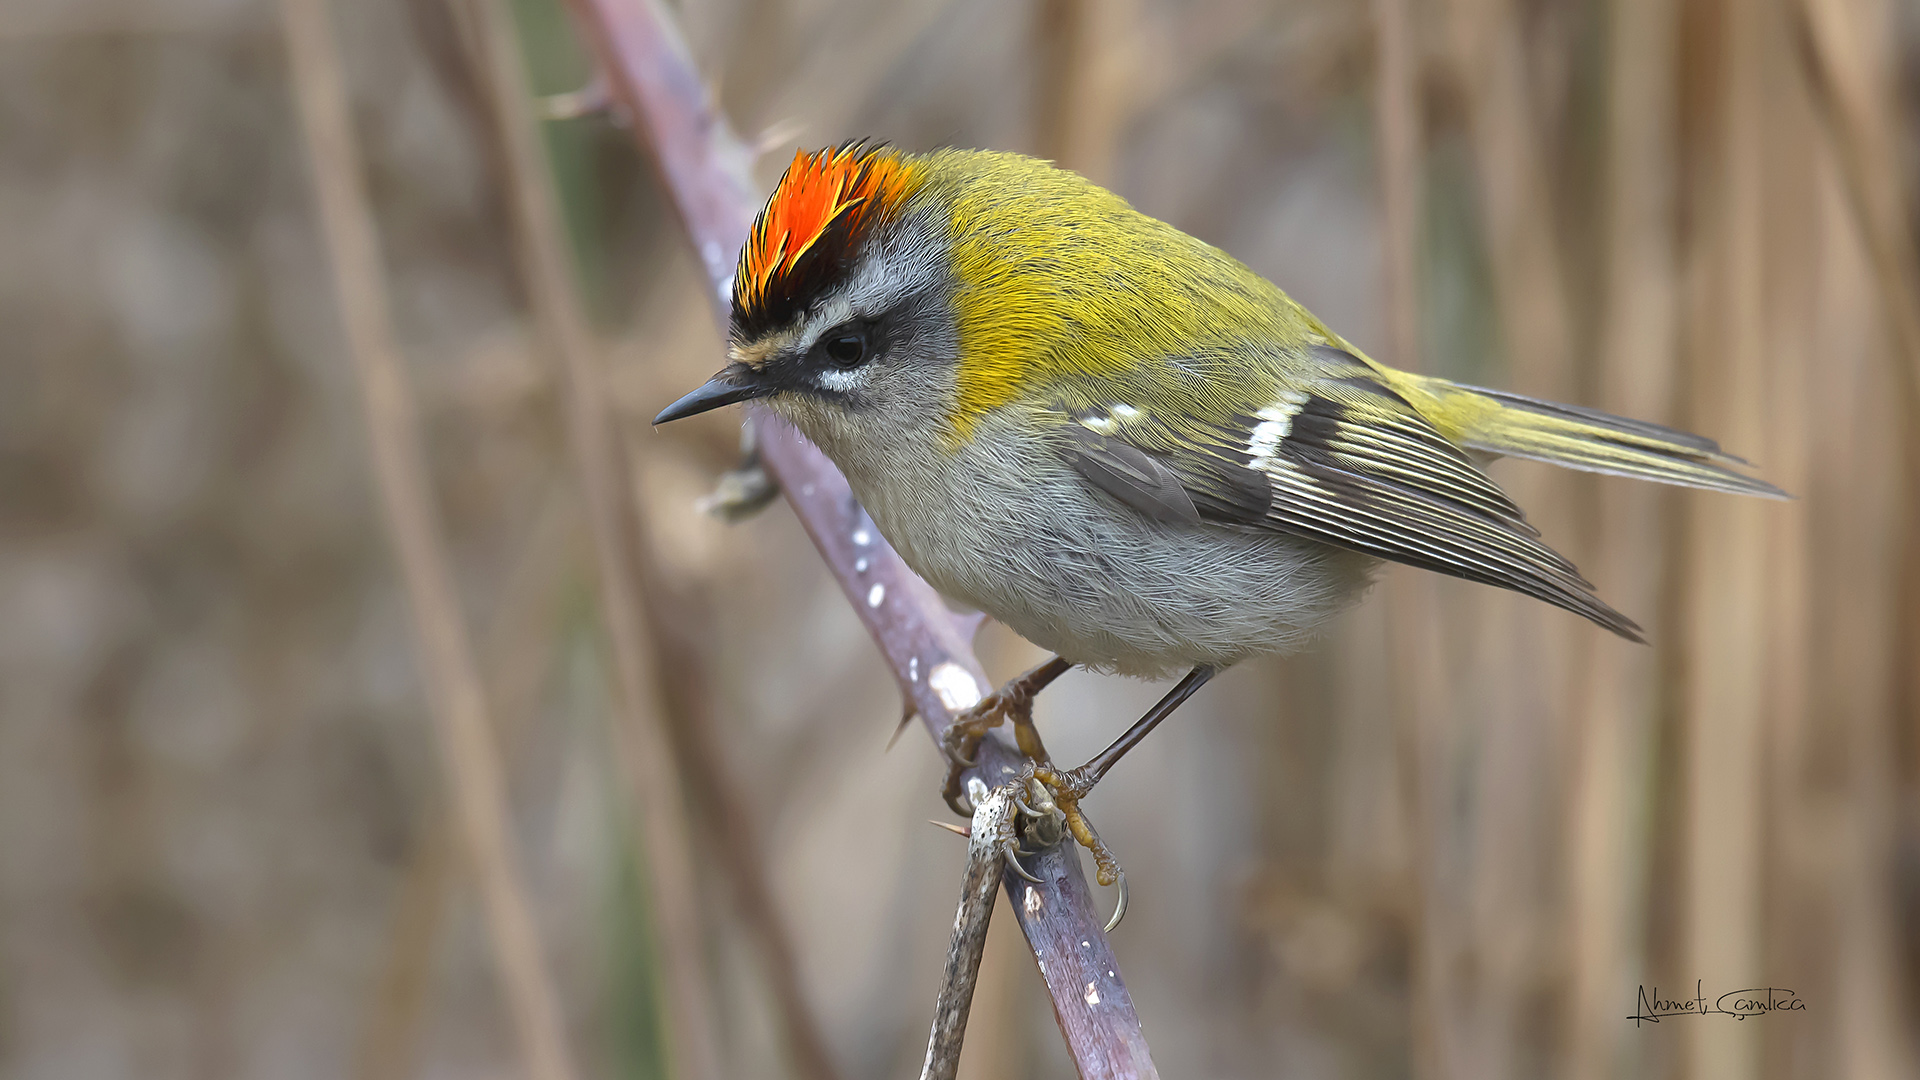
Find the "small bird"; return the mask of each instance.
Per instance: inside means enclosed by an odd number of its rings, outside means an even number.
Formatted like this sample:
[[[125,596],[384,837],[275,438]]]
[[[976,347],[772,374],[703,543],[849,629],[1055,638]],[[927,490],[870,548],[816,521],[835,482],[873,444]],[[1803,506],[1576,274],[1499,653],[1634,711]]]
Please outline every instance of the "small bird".
[[[1514,590],[1569,610],[1635,642],[1640,628],[1606,604],[1476,463],[1488,455],[1530,458],[1583,470],[1742,494],[1785,497],[1708,439],[1662,426],[1392,369],[1369,359],[1284,293],[1228,254],[1147,215],[1074,173],[1013,153],[944,149],[920,155],[859,141],[795,156],[751,230],[733,281],[728,365],[707,383],[660,412],[656,424],[756,398],[791,422],[838,465],[879,529],[913,569],[948,597],[977,608],[1058,656],[984,700],[949,732],[956,773],[988,727],[1008,717],[1075,835],[1094,852],[1105,885],[1119,873],[1077,803],[1127,750],[1217,671],[1252,656],[1298,649],[1328,618],[1361,597],[1382,558]],[[1186,672],[1179,684],[1114,745],[1079,770],[1054,771],[1030,725],[1032,694],[1073,665],[1147,678]]]

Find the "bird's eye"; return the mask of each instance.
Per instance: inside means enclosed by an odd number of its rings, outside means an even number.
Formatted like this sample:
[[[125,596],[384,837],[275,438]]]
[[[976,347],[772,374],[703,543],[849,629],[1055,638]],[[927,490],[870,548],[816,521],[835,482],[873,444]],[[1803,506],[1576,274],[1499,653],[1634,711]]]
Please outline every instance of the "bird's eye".
[[[860,365],[867,357],[868,345],[865,333],[859,328],[845,327],[831,333],[824,341],[824,350],[826,358],[837,367],[849,369]]]

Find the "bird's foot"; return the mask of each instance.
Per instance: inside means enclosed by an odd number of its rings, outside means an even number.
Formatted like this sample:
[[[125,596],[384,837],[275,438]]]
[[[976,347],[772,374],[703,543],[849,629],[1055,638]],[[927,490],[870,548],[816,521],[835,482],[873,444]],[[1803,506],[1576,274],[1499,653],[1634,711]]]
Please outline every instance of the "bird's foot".
[[[980,742],[990,730],[1000,725],[1008,716],[1013,704],[1003,688],[987,695],[972,707],[954,718],[942,734],[942,750],[956,772],[972,767],[976,763],[974,757]]]
[[[1049,791],[1033,778],[1034,767],[1030,762],[1021,773],[996,790],[991,790],[977,776],[966,781],[967,797],[975,808],[974,821],[976,830],[981,822],[980,808],[998,800],[1004,808],[990,816],[993,831],[988,841],[999,853],[1008,869],[1017,876],[1034,883],[1042,880],[1026,869],[1019,860],[1058,843],[1065,837],[1064,817],[1052,801]],[[973,830],[943,825],[972,839]]]
[[[1061,815],[1063,823],[1074,839],[1090,852],[1096,864],[1098,882],[1105,887],[1121,883],[1125,879],[1116,857],[1099,837],[1092,824],[1080,807],[1080,802],[1093,788],[1098,778],[1086,767],[1070,770],[1057,770],[1043,763],[1033,770],[1034,785],[1046,791],[1052,804]]]
[[[1062,828],[1091,853],[1096,865],[1096,878],[1102,886],[1117,886],[1118,896],[1115,910],[1102,931],[1109,934],[1119,925],[1127,910],[1128,894],[1125,875],[1112,851],[1105,845],[1080,806],[1081,799],[1091,791],[1097,779],[1088,766],[1062,772],[1043,764],[1030,767],[1026,775],[1032,814],[1045,813],[1055,832]]]
[[[952,720],[942,737],[942,749],[951,766],[942,792],[949,805],[962,815],[971,813],[963,783],[963,772],[974,765],[979,744],[989,731],[1004,721],[1011,721],[1020,750],[1032,761],[1045,764],[1048,758],[1032,718],[1034,696],[1069,666],[1065,661],[1056,658],[1013,679]]]
[[[1079,797],[1093,786],[1078,775],[1083,769],[1063,774],[1029,761],[1019,775],[997,790],[990,790],[979,777],[967,778],[965,796],[975,808],[993,800],[1008,800],[1017,813],[995,816],[996,828],[991,840],[1010,872],[1036,885],[1043,881],[1025,868],[1020,859],[1057,844],[1070,834],[1093,853],[1101,885],[1118,886],[1117,903],[1102,932],[1111,933],[1120,923],[1128,909],[1128,892],[1125,876],[1111,852],[1105,846],[1078,805]],[[968,831],[955,826],[944,826],[968,836]],[[1061,801],[1062,791],[1068,795],[1065,805]]]

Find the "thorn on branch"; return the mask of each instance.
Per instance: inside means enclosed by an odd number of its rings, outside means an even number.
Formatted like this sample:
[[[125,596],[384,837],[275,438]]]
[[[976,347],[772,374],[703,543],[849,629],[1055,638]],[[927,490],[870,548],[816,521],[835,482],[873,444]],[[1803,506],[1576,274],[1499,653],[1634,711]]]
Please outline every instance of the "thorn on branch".
[[[774,122],[765,129],[752,141],[751,152],[756,160],[789,143],[799,140],[806,132],[806,124],[796,118],[788,118]]]
[[[901,735],[908,727],[918,714],[910,699],[905,705],[901,718],[897,724],[886,745],[885,750],[890,751],[898,741]]]
[[[604,76],[596,74],[586,85],[575,91],[551,95],[537,99],[538,113],[541,119],[549,121],[572,120],[614,111],[617,104],[611,89]]]

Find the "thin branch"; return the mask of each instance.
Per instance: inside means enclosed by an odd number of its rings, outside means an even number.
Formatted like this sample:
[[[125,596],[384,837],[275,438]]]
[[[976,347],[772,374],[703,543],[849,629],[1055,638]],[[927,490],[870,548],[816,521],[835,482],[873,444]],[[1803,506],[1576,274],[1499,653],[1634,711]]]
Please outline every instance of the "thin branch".
[[[518,871],[509,829],[501,767],[487,719],[484,695],[434,512],[416,412],[391,324],[384,275],[358,151],[353,135],[347,93],[325,0],[283,0],[282,11],[294,92],[303,127],[338,299],[363,396],[373,473],[411,604],[418,656],[458,822],[479,882],[490,937],[527,1072],[536,1080],[570,1080],[574,1075],[565,1040],[561,1012]]]
[[[970,823],[968,856],[942,983],[937,999],[921,1080],[953,1080],[957,1076],[964,1036],[994,907],[994,895],[1000,880],[1004,846],[1012,836],[1015,786],[1005,785],[977,803]]]
[[[599,567],[601,608],[614,649],[623,704],[622,735],[646,825],[676,830],[674,837],[648,835],[646,847],[659,910],[675,912],[674,926],[662,919],[660,932],[676,992],[669,997],[678,1039],[687,1046],[685,1077],[718,1076],[709,984],[703,961],[680,777],[649,763],[675,761],[705,802],[712,837],[766,969],[797,1072],[808,1080],[831,1080],[836,1075],[823,1034],[806,1002],[790,940],[779,915],[750,821],[716,751],[698,738],[711,726],[697,721],[679,726],[695,736],[671,739],[666,726],[675,716],[672,673],[699,659],[674,656],[670,636],[654,625],[659,573],[650,549],[629,461],[616,429],[601,350],[578,299],[580,293],[559,221],[559,202],[531,111],[532,99],[508,13],[497,0],[469,0],[487,54],[485,64],[505,154],[520,250],[535,314],[560,361],[572,453],[586,493]]]
[[[751,152],[719,114],[680,37],[656,0],[570,0],[617,99],[626,105],[661,172],[712,286],[709,296],[717,320],[724,326],[734,258],[762,201],[750,176]],[[911,572],[875,529],[832,464],[793,430],[762,410],[752,410],[764,460],[886,658],[902,691],[936,742],[955,712],[976,702],[989,684],[970,647],[970,622],[954,619],[936,592]],[[1157,1076],[1072,844],[1061,843],[1033,857],[1028,867],[1042,882],[1005,878],[1014,911],[1041,966],[1069,1051],[1084,1076],[1145,1077]],[[1017,772],[1023,760],[1006,739],[984,741],[973,774],[993,789]]]

